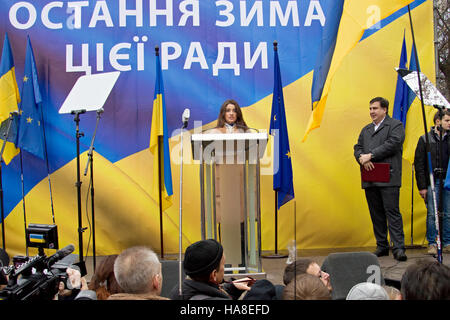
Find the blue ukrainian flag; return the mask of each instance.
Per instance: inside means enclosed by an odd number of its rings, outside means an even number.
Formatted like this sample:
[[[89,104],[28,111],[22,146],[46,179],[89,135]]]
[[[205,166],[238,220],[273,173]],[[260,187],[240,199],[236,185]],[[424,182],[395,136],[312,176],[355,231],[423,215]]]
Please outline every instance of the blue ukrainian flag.
[[[0,67],[0,123],[2,123],[9,118],[11,112],[18,111],[18,104],[20,101],[19,91],[15,75],[15,70],[14,61],[8,36],[6,32],[3,46]],[[3,158],[7,166],[10,162],[20,151],[12,142],[7,142],[4,149]],[[12,141],[9,138],[8,141]]]
[[[18,139],[17,145],[23,150],[27,151],[44,160],[44,144],[42,112],[41,110],[42,98],[40,92],[37,73],[33,51],[29,37],[28,37],[27,41],[26,56],[22,92],[22,101],[20,107],[20,119]]]
[[[409,70],[413,71],[417,71],[420,72],[420,67],[419,63],[416,59],[415,52],[416,49],[414,43],[413,43],[411,51],[410,60]],[[409,108],[416,97],[416,95],[408,86],[409,91],[408,96],[408,108]]]
[[[409,87],[403,79],[400,74],[398,74],[396,87],[392,118],[402,121],[404,128],[406,124],[406,116],[410,105],[408,103],[408,93]],[[401,69],[406,69],[407,61],[407,51],[406,47],[405,34],[403,40],[400,58],[399,67]]]
[[[274,49],[274,86],[272,106],[270,126],[270,131],[271,135],[276,136],[274,140],[274,165],[273,188],[277,193],[278,204],[277,202],[278,209],[287,202],[294,198],[293,177],[291,154],[290,150],[284,103],[283,92],[278,54],[276,46]]]
[[[169,208],[172,204],[172,197],[173,197],[171,168],[170,157],[169,142],[165,102],[164,95],[164,90],[161,66],[159,54],[156,57],[156,79],[153,106],[151,129],[150,142],[149,148],[154,157],[153,164],[153,183],[152,196],[159,203],[160,199],[159,195],[161,191],[162,205],[162,210]],[[162,161],[158,161],[160,157]],[[161,176],[161,181],[159,180]]]
[[[402,122],[404,127],[406,127],[407,114],[416,96],[403,79],[400,74],[398,74],[393,111],[392,117]],[[406,46],[405,35],[404,35],[399,65],[399,69],[407,69],[407,51]],[[410,58],[410,63],[409,70],[414,71],[421,71],[415,58],[415,48],[413,43]]]

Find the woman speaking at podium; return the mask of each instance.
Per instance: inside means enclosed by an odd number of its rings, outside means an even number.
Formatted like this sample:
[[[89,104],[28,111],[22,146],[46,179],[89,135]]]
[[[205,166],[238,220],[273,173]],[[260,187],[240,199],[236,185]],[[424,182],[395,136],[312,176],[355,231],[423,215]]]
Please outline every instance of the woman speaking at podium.
[[[232,99],[227,99],[222,105],[220,109],[216,127],[212,129],[211,133],[244,133],[249,129],[244,120],[241,109],[239,105],[236,101]]]
[[[242,151],[237,151],[236,144],[231,144],[234,145],[233,150],[215,150],[216,164],[215,162],[214,190],[216,222],[218,226],[219,237],[218,241],[222,243],[227,260],[226,272],[231,271],[245,272],[246,268],[245,227],[244,221],[246,216],[245,211],[244,171],[245,161],[239,160],[238,153],[242,153]],[[247,133],[251,130],[244,121],[241,109],[238,103],[232,99],[227,99],[221,106],[218,117],[216,127],[211,129],[208,133],[221,134]]]

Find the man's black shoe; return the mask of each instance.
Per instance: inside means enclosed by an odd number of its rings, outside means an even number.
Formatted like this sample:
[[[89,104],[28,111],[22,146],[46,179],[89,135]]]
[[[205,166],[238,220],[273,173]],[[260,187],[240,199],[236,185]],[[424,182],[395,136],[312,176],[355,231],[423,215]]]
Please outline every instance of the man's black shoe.
[[[393,253],[395,259],[399,261],[406,261],[407,259],[407,257],[404,251],[403,250],[399,250],[395,252],[394,251],[394,255]]]
[[[389,254],[389,250],[388,248],[382,249],[384,248],[377,248],[373,253],[378,257],[384,256],[388,256]]]

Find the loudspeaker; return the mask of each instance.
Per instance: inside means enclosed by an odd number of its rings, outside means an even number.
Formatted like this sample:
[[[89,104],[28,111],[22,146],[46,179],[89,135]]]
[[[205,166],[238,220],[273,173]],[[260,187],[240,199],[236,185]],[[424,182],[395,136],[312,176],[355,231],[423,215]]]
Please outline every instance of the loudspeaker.
[[[332,300],[345,300],[348,293],[353,286],[359,283],[366,282],[376,283],[383,286],[385,283],[377,256],[370,252],[349,252],[347,253],[333,253],[328,255],[325,259],[322,265],[322,270],[330,274],[330,281],[333,289],[332,292]]]
[[[179,284],[179,261],[175,260],[161,260],[162,268],[162,273],[163,279],[161,295],[163,297],[168,297],[172,289]],[[184,269],[182,271],[182,279],[184,280],[185,276]]]

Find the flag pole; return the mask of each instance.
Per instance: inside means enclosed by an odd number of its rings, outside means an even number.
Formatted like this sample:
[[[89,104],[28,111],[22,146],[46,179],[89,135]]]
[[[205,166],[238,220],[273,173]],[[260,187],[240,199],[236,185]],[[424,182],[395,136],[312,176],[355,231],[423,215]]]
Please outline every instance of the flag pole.
[[[2,235],[2,244],[4,252],[6,250],[5,245],[5,230],[4,226],[5,222],[4,205],[3,196],[2,175],[2,171],[3,157],[2,158],[3,152],[3,148],[5,147],[2,147],[2,151],[0,155],[0,199],[1,215]],[[6,144],[6,142],[3,143]]]
[[[162,192],[161,188],[162,186],[161,161],[162,154],[161,149],[162,144],[163,146],[162,139],[164,137],[158,136],[158,166],[159,186],[159,202],[160,222],[160,239],[161,255],[161,259],[164,259],[164,254],[163,233],[163,218],[162,199]]]
[[[278,255],[278,240],[277,242],[278,234],[278,193],[279,192],[275,191],[275,211],[274,209],[275,215],[275,255]]]
[[[7,141],[13,118],[13,113],[10,113],[10,115],[8,119],[8,123],[6,131],[4,134],[3,139],[4,140],[2,146],[0,153],[0,207],[1,213],[2,235],[2,240],[3,250],[6,251],[5,238],[5,229],[4,225],[5,223],[4,202],[3,188],[2,179],[2,173],[3,155],[4,151]]]
[[[413,220],[414,202],[414,174],[415,170],[414,163],[412,165],[412,171],[411,192],[411,246],[413,246]]]
[[[160,241],[161,259],[164,259],[164,253],[163,232],[163,219],[162,198],[162,181],[161,168],[162,158],[161,160],[162,154],[161,150],[162,152],[161,146],[163,149],[163,140],[162,142],[163,137],[159,136],[158,137],[158,167],[159,197],[159,202],[160,224]],[[155,54],[158,58],[159,54],[159,46],[155,46]]]
[[[273,259],[286,258],[289,256],[287,255],[278,253],[278,192],[274,190],[275,198],[275,208],[274,206],[275,226],[274,224],[275,232],[274,243],[275,249],[274,254],[261,256],[264,258]]]
[[[20,163],[20,175],[21,179],[22,199],[23,209],[24,225],[25,235],[27,234],[26,231],[27,227],[26,212],[25,198],[24,183],[23,164],[23,161],[22,150],[21,150],[19,155]],[[25,238],[26,242],[25,241],[26,249],[26,253],[27,257],[29,255],[28,248],[28,243],[26,239]]]
[[[43,116],[42,104],[40,110],[41,115],[42,127],[43,138],[44,150],[44,154],[46,162],[47,171],[47,175],[49,186],[50,197],[51,203],[51,207],[52,219],[54,225],[55,223],[55,219],[54,206],[52,192],[52,188],[50,176],[50,171],[48,157],[47,145],[46,140],[45,127],[44,114]]]
[[[297,271],[296,265],[297,261],[297,237],[296,224],[297,218],[296,213],[297,215],[296,206],[296,200],[294,200],[294,237],[295,247],[294,262],[293,260],[294,266],[294,282],[295,280],[294,287],[294,300],[296,300],[297,294],[296,296],[297,290],[296,292],[297,287],[296,283]]]
[[[274,217],[275,215],[275,227],[274,225],[275,231],[275,244],[274,242],[275,249],[274,254],[270,255],[265,255],[261,257],[265,258],[274,259],[289,257],[286,255],[278,254],[278,193],[275,189],[274,191],[275,197]],[[277,48],[278,44],[276,40],[273,43],[273,47],[274,51],[277,51],[278,47]]]
[[[431,159],[430,145],[427,126],[426,119],[425,109],[423,99],[423,91],[420,77],[420,73],[417,69],[417,74],[419,87],[420,97],[425,135],[425,139],[427,155],[428,159],[430,184],[433,200],[435,221],[437,233],[436,241],[437,245],[437,259],[439,263],[442,263],[442,254],[440,224],[439,218],[442,214],[438,212],[436,197],[436,193],[433,173]],[[414,51],[415,58],[418,66],[419,63],[413,25],[411,13],[410,5],[408,5],[408,11],[411,31]]]

